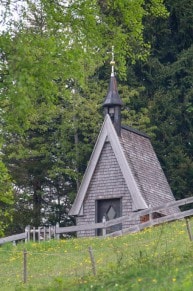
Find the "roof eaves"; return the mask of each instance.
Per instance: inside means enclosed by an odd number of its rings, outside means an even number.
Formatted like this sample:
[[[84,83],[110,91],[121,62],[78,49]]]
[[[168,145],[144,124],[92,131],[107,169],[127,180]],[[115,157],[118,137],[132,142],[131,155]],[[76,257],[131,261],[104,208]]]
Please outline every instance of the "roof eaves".
[[[132,211],[136,211],[136,210],[148,208],[148,207],[140,191],[133,175],[130,167],[125,156],[124,150],[122,147],[118,136],[113,125],[112,124],[111,119],[110,121],[107,125],[108,136],[115,155],[120,167],[126,183],[131,195],[133,203]]]
[[[75,216],[78,215],[82,206],[83,201],[87,191],[89,185],[96,166],[101,152],[107,136],[106,126],[105,125],[107,121],[107,115],[104,121],[100,132],[93,151],[88,164],[87,168],[83,177],[82,182],[79,189],[76,197],[71,209],[70,208],[69,215]]]

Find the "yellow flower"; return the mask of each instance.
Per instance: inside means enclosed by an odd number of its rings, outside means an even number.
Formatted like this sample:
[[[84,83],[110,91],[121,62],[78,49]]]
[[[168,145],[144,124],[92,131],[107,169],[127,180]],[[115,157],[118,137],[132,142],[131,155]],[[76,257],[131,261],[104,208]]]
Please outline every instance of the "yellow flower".
[[[155,279],[153,279],[152,282],[156,283],[158,281]]]
[[[176,280],[176,278],[173,278],[172,281],[175,282]]]
[[[141,282],[142,280],[142,278],[138,278],[138,282]]]

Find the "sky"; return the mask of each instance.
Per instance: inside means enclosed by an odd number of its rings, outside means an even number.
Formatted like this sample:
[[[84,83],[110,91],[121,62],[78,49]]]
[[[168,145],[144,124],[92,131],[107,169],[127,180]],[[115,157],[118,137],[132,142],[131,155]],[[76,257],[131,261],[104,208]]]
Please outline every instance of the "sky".
[[[22,8],[27,8],[27,1],[25,0],[11,0],[9,1],[10,3],[9,8],[10,14],[7,18],[6,23],[3,19],[3,16],[5,12],[6,1],[7,3],[8,1],[9,0],[0,0],[0,32],[3,32],[1,31],[6,30],[7,25],[12,25],[10,24],[16,21],[19,21],[19,15],[21,14]],[[61,1],[60,1],[63,6],[68,6],[68,0],[63,0]],[[40,0],[32,0],[30,2],[35,3],[33,4],[38,4],[38,1],[40,4]]]
[[[7,1],[5,0],[0,0],[0,31],[2,31],[6,30],[6,27],[15,21],[18,21],[19,19],[19,14],[21,13],[22,7],[27,7],[26,5],[26,1],[24,0],[12,0],[10,1],[9,10],[9,15],[6,20],[5,22],[4,17],[5,11],[5,6]]]

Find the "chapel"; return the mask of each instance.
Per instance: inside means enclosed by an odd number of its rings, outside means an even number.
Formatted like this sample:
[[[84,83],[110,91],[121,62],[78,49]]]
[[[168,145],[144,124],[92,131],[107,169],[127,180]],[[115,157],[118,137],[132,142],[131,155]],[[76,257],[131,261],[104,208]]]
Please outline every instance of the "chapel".
[[[76,224],[80,225],[100,222],[104,219],[109,220],[130,214],[151,207],[155,207],[174,200],[175,199],[151,143],[150,138],[146,134],[128,126],[122,125],[121,118],[121,108],[123,104],[119,95],[114,70],[114,52],[112,56],[111,66],[112,68],[108,92],[103,104],[104,112],[104,121],[99,134],[89,162],[76,197],[69,214],[76,217]],[[141,223],[148,220],[149,216],[141,216],[138,221],[130,221],[116,225],[107,229],[108,234],[121,229],[128,228],[132,225]],[[98,236],[103,234],[99,228],[97,231],[93,230],[79,231],[77,236]],[[153,213],[153,218],[157,218],[175,212],[174,207],[166,212],[162,211],[159,213]]]

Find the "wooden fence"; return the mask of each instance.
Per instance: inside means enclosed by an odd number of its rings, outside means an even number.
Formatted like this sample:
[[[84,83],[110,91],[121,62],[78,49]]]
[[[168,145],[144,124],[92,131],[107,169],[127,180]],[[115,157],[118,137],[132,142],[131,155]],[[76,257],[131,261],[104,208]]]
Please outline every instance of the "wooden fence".
[[[123,216],[109,221],[105,221],[98,223],[91,223],[79,226],[59,227],[59,225],[47,227],[38,227],[37,229],[33,227],[31,229],[28,225],[25,229],[25,232],[20,234],[14,235],[0,239],[0,245],[9,242],[15,242],[19,240],[25,240],[25,242],[32,240],[35,241],[48,240],[52,238],[59,239],[60,234],[64,234],[81,231],[101,229],[104,236],[115,236],[135,232],[142,230],[145,228],[159,224],[193,216],[193,209],[181,212],[177,212],[173,214],[164,216],[159,218],[152,219],[152,214],[156,212],[166,211],[170,208],[182,206],[193,203],[193,197],[188,198],[176,201],[173,201],[163,205],[146,209],[141,211],[132,213],[127,216]],[[135,220],[139,220],[139,218],[148,214],[151,220],[135,225],[126,228],[106,235],[106,228],[122,223],[127,222],[131,222]]]
[[[148,215],[151,218],[153,213],[163,211],[168,211],[168,209],[186,205],[192,203],[193,203],[193,197],[188,198],[176,201],[169,202],[160,206],[155,207],[151,207],[147,209],[138,212],[134,212],[128,215],[129,216],[124,216],[114,219],[108,221],[104,221],[99,223],[91,223],[83,225],[78,226],[62,227],[56,227],[56,234],[61,234],[81,231],[94,230],[99,229],[103,229],[103,235],[106,235],[106,229],[117,224],[127,222],[131,222],[138,219],[142,216]],[[193,209],[181,212],[181,211],[155,219],[149,219],[151,220],[120,230],[107,235],[110,236],[120,235],[128,233],[136,232],[148,227],[166,222],[172,221],[188,217],[193,215]]]
[[[52,238],[58,238],[58,236],[60,235],[56,234],[56,228],[58,225],[57,226],[41,227],[36,228],[34,227],[27,226],[24,233],[22,233],[10,236],[4,238],[0,238],[0,245],[9,242],[13,242],[15,245],[16,241],[22,240],[25,240],[25,242],[30,241],[37,241],[39,242],[43,240],[49,240]]]
[[[27,238],[27,233],[25,232],[23,233],[14,235],[3,238],[0,238],[0,245],[6,243],[11,242],[15,242],[19,240],[26,240]]]
[[[40,242],[41,241],[50,240],[52,238],[58,238],[58,236],[60,235],[56,234],[56,227],[59,227],[59,224],[55,225],[57,226],[40,227],[37,228],[28,226],[25,229],[26,234],[27,232],[27,241],[36,241]]]

